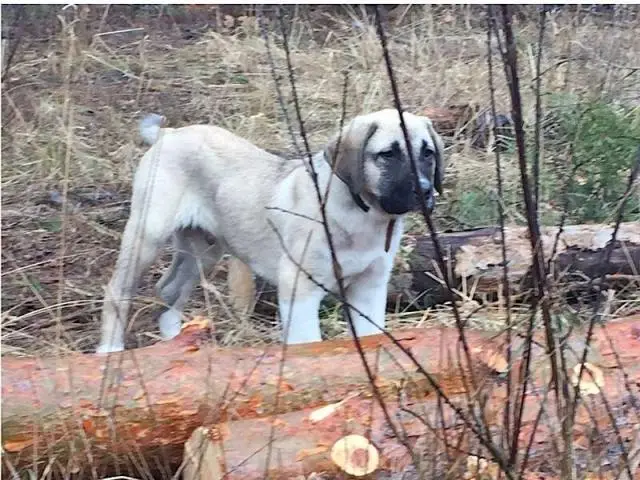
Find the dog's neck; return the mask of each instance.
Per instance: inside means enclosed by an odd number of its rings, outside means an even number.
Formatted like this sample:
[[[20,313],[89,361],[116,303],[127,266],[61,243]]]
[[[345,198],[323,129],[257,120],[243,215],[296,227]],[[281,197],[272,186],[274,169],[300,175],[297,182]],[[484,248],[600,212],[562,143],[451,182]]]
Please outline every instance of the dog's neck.
[[[370,207],[362,198],[360,194],[355,193],[350,189],[348,189],[354,203],[365,213],[369,211]],[[326,149],[321,152],[317,155],[322,157],[322,164],[328,166],[332,174],[346,184],[346,181],[338,173],[334,171],[330,161]]]
[[[389,251],[393,234],[397,219],[395,216],[391,216],[377,208],[370,212],[371,208],[362,198],[361,196],[352,192],[348,186],[333,170],[325,149],[313,155],[312,160],[314,168],[319,177],[320,185],[323,179],[327,181],[333,177],[333,181],[338,184],[334,188],[344,188],[349,194],[353,203],[354,208],[359,208],[362,212],[371,216],[377,216],[382,221],[386,223],[386,227],[384,248],[385,252]],[[307,159],[305,159],[305,167],[311,175]],[[368,204],[376,204],[375,199],[371,199]]]

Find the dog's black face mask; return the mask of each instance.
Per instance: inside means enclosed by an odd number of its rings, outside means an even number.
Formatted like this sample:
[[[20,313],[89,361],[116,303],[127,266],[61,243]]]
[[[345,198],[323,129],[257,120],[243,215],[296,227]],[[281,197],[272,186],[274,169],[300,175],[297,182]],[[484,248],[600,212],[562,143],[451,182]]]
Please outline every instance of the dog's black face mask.
[[[419,193],[414,181],[409,155],[401,149],[398,142],[393,142],[389,149],[378,153],[375,161],[379,167],[381,174],[378,186],[379,195],[377,200],[381,208],[386,212],[393,215],[402,215],[411,211],[421,210]],[[435,153],[424,140],[419,152],[413,152],[419,177],[419,182],[425,198],[427,210],[431,212],[434,203],[433,179],[434,175]]]

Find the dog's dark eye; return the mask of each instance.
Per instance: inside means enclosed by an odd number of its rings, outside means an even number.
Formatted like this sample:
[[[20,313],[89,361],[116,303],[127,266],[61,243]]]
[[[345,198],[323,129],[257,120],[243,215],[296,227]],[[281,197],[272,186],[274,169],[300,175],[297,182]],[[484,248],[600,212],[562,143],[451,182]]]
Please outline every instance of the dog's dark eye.
[[[395,155],[394,151],[390,150],[389,151],[385,151],[379,152],[378,156],[384,159],[392,159],[396,156]]]
[[[425,161],[429,159],[435,155],[435,152],[431,150],[427,149],[424,149],[420,158],[421,161]]]

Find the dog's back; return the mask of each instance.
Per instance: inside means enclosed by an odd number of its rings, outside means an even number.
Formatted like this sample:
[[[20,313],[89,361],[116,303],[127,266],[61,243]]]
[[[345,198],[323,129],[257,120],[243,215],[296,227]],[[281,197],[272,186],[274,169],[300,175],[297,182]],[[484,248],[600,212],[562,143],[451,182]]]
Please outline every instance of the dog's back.
[[[179,128],[169,128],[164,126],[166,117],[156,114],[148,114],[139,123],[139,133],[145,143],[153,147],[148,153],[159,154],[157,150],[162,149],[162,157],[167,157],[166,151],[178,150],[180,154],[178,158],[174,157],[172,163],[179,163],[183,160],[188,161],[188,157],[193,156],[197,157],[197,161],[201,161],[201,156],[216,156],[208,160],[216,163],[215,169],[223,168],[226,175],[228,169],[239,170],[248,163],[251,170],[260,175],[260,170],[266,169],[270,175],[275,170],[284,176],[298,164],[294,159],[285,159],[269,151],[260,148],[244,138],[240,137],[225,129],[217,126],[200,124],[187,126]],[[189,148],[190,145],[196,148]]]
[[[134,179],[134,202],[141,206],[143,201],[152,204],[148,211],[159,212],[175,209],[175,214],[162,216],[173,220],[172,229],[199,227],[224,240],[232,254],[253,265],[249,256],[253,244],[260,243],[264,246],[264,256],[269,257],[271,250],[274,261],[279,256],[275,254],[280,247],[267,220],[269,212],[265,207],[273,204],[277,189],[295,168],[304,166],[301,160],[283,159],[258,147],[249,141],[221,127],[206,125],[194,125],[177,128],[163,128],[164,117],[153,114],[145,117],[139,125],[140,134],[145,142],[152,145],[141,161]],[[268,265],[269,272],[277,270],[274,266]]]

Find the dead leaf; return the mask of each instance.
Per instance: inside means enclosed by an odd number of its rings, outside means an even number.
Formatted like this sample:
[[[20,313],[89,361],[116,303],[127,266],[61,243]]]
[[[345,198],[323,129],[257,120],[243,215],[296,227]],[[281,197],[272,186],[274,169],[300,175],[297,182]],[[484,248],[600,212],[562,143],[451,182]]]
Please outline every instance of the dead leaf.
[[[289,392],[294,391],[294,387],[290,384],[284,381],[282,381],[280,385],[280,388],[282,392]]]
[[[585,361],[582,377],[580,380],[580,392],[584,395],[597,395],[604,386],[605,385],[604,376],[602,370],[595,366]],[[578,385],[579,376],[581,368],[581,364],[577,364],[573,369],[571,380],[574,387]]]
[[[84,431],[87,435],[91,435],[94,434],[96,429],[95,424],[91,418],[87,417],[83,417],[82,422],[82,426]]]
[[[497,479],[500,471],[498,465],[483,458],[472,455],[467,457],[466,470],[464,477],[467,480],[490,480]]]
[[[596,473],[588,472],[584,478],[584,480],[610,480],[614,478],[614,476],[612,472],[594,472]]]
[[[504,373],[508,371],[508,363],[506,359],[502,354],[498,352],[493,352],[489,357],[487,361],[487,365],[496,372],[500,373]]]
[[[7,441],[3,442],[3,447],[6,451],[11,453],[15,453],[19,452],[33,444],[33,439],[25,439],[23,440],[19,440]]]
[[[201,316],[195,316],[192,320],[185,322],[182,326],[182,330],[184,330],[188,327],[192,327],[196,329],[205,329],[210,327],[211,323],[207,317]]]
[[[229,15],[225,15],[223,20],[223,24],[225,28],[229,29],[233,27],[235,23],[235,20],[233,16]]]
[[[273,419],[271,423],[273,427],[287,427],[288,425],[288,423],[283,420],[279,418],[273,418]]]
[[[296,455],[295,460],[299,462],[305,458],[317,455],[322,454],[328,451],[328,446],[318,446],[318,447],[307,449],[303,449],[299,451]]]

